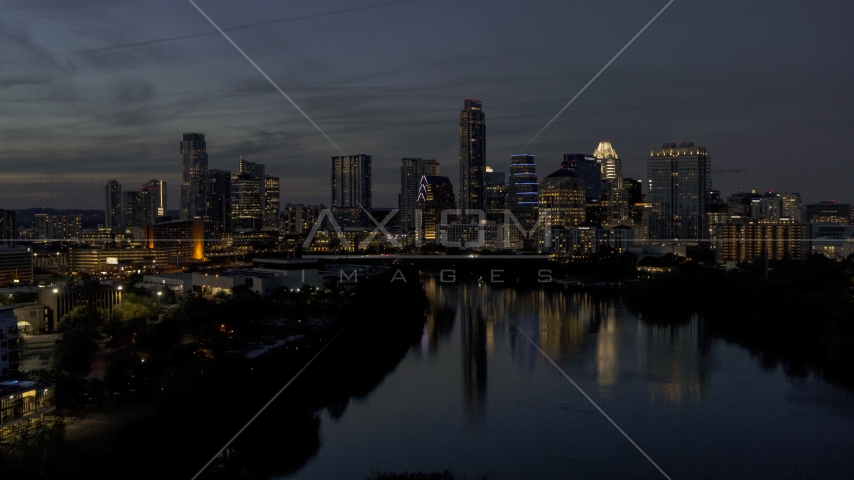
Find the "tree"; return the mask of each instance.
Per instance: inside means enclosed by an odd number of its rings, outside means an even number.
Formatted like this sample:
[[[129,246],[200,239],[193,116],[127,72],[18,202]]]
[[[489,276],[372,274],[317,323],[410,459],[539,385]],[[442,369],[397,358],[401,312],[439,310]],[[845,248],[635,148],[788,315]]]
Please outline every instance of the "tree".
[[[81,330],[92,331],[99,327],[104,322],[104,316],[101,312],[86,305],[81,305],[74,308],[60,320],[58,332],[66,332],[76,330]]]
[[[80,329],[75,329],[64,333],[62,338],[55,343],[53,349],[53,353],[52,366],[55,371],[77,377],[89,374],[99,348],[93,337],[93,332]]]

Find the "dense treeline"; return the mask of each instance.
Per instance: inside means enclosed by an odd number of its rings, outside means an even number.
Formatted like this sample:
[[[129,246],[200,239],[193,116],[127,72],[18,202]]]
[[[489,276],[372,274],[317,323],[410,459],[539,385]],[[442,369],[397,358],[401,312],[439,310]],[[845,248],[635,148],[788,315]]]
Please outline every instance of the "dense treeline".
[[[75,415],[89,412],[84,407],[98,389],[109,402],[123,402],[139,411],[134,420],[120,427],[118,434],[79,443],[65,440],[63,426],[35,438],[17,438],[1,450],[0,477],[5,478],[34,455],[51,453],[51,461],[46,463],[40,478],[190,478],[301,368],[340,331],[335,343],[232,445],[226,460],[217,461],[205,476],[213,478],[238,476],[263,478],[296,470],[317,452],[320,445],[318,411],[328,409],[336,418],[346,410],[350,398],[366,395],[388,374],[418,340],[423,328],[426,298],[416,269],[403,267],[406,281],[389,282],[392,273],[372,280],[360,279],[355,289],[316,290],[303,287],[299,292],[283,289],[264,297],[245,290],[211,299],[192,297],[174,308],[164,309],[145,293],[126,289],[122,305],[110,315],[80,306],[59,322],[65,337],[56,345],[52,371],[37,374],[40,378],[57,382],[63,410]],[[304,336],[253,360],[231,354],[250,344],[269,343],[285,334]],[[99,341],[111,348],[104,382],[84,379],[90,373]]]
[[[812,256],[805,262],[777,262],[745,264],[730,271],[690,265],[658,278],[633,284],[625,296],[626,303],[649,321],[670,321],[687,318],[692,313],[700,313],[711,331],[741,344],[762,355],[770,366],[780,361],[791,374],[803,374],[811,367],[822,371],[831,379],[847,382],[854,381],[854,284],[854,258],[842,262],[833,262],[821,256]]]

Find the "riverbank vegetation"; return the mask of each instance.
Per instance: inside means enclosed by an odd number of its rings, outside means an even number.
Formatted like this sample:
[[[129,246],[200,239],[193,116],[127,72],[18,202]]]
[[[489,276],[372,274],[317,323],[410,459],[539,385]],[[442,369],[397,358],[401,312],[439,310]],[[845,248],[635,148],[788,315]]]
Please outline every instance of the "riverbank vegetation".
[[[765,363],[771,366],[781,362],[790,374],[803,375],[812,368],[825,374],[829,379],[854,384],[854,260],[850,257],[842,262],[834,262],[822,256],[813,256],[804,262],[787,261],[745,264],[728,271],[691,264],[656,278],[632,284],[623,297],[628,306],[650,321],[678,321],[696,313],[702,315],[706,326],[710,331],[745,346],[762,355]]]

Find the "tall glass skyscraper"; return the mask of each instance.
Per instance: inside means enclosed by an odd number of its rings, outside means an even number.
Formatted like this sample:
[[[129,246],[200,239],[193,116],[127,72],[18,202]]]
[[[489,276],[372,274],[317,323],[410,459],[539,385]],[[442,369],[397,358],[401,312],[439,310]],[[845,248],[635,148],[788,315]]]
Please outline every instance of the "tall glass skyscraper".
[[[438,161],[430,159],[412,158],[403,158],[401,161],[401,175],[399,207],[400,211],[400,233],[411,233],[415,231],[415,214],[416,202],[419,191],[419,183],[423,176],[440,176],[440,165]]]
[[[361,154],[346,156],[331,156],[331,207],[333,215],[340,226],[361,227],[366,227],[371,225],[365,210],[372,213],[372,191],[371,156]]]
[[[463,210],[469,209],[484,210],[485,190],[484,177],[486,162],[485,133],[485,119],[481,101],[472,99],[464,99],[464,107],[460,114],[460,179],[458,201],[458,207]]]
[[[231,219],[234,231],[239,232],[259,231],[262,227],[263,213],[262,205],[261,182],[256,180],[248,173],[231,172]]]
[[[651,239],[672,240],[678,239],[688,242],[696,242],[707,238],[708,234],[705,212],[709,201],[708,197],[711,190],[710,159],[704,146],[695,146],[693,142],[683,142],[678,145],[674,143],[664,143],[661,148],[652,148],[648,161],[649,190],[646,198],[651,205],[649,235]]]
[[[201,133],[184,133],[180,147],[182,158],[182,174],[180,219],[189,219],[205,215],[205,195],[209,192],[208,159],[206,148],[205,135]]]
[[[122,189],[120,183],[112,178],[105,186],[105,208],[104,206],[105,219],[104,226],[108,228],[118,228],[123,226]]]
[[[528,230],[532,228],[538,217],[538,182],[534,154],[515,154],[511,156],[510,175],[507,190],[507,207],[517,219],[522,227]]]

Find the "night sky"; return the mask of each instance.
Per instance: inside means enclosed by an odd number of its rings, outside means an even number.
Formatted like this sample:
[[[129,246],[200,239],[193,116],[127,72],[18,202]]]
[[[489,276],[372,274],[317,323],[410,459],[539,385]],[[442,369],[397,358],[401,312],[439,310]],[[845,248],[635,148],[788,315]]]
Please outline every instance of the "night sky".
[[[267,165],[267,173],[282,177],[281,203],[329,203],[329,157],[338,153],[186,0],[2,0],[0,10],[0,208],[47,207],[47,183],[53,178],[53,208],[103,208],[103,182],[115,177],[128,191],[155,177],[169,182],[169,209],[178,209],[181,133],[205,132],[211,168],[237,169],[238,155]],[[348,153],[373,155],[374,206],[396,206],[401,157],[435,158],[458,188],[458,119],[464,96],[483,100],[487,125],[487,164],[507,172],[510,158],[666,4],[666,0],[580,1],[316,1],[308,2],[197,0],[197,4]],[[625,177],[646,178],[646,156],[663,142],[689,140],[708,148],[714,168],[746,168],[748,172],[713,175],[713,186],[726,195],[743,189],[800,191],[806,203],[831,198],[853,202],[854,163],[848,150],[854,123],[852,1],[677,0],[531,145],[541,177],[557,169],[564,152],[593,152],[600,138],[609,138],[622,160]]]

